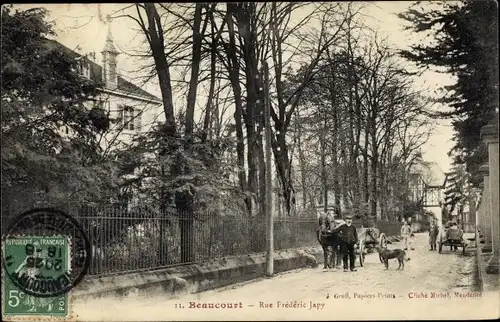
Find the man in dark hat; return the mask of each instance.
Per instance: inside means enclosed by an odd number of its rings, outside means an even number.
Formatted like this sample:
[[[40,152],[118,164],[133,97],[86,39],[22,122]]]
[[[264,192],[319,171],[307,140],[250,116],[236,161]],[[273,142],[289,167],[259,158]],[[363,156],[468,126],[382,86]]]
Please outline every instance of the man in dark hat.
[[[358,242],[358,237],[356,228],[352,224],[352,215],[347,215],[345,218],[345,224],[342,225],[336,228],[334,231],[340,234],[342,254],[343,254],[343,260],[344,272],[348,272],[348,258],[349,260],[349,269],[352,271],[356,271],[355,264],[355,254],[354,250],[355,246]]]
[[[433,222],[435,221],[430,221],[429,235],[430,251],[436,251],[437,237],[439,233],[439,229],[437,225]]]

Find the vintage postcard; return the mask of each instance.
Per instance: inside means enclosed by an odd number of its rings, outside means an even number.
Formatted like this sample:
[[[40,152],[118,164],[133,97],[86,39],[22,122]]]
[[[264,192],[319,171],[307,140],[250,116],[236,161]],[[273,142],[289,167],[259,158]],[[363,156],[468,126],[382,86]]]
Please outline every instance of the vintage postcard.
[[[229,321],[346,320],[456,320],[499,319],[500,313],[499,259],[500,255],[498,100],[498,3],[492,0],[478,1],[450,1],[125,3],[119,4],[8,4],[2,6],[1,48],[2,222],[2,321]]]

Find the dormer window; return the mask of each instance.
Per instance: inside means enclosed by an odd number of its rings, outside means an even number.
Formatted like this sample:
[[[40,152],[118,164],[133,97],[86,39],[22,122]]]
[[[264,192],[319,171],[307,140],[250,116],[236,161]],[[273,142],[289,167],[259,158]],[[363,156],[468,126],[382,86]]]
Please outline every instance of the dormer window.
[[[78,63],[78,73],[83,76],[90,79],[90,65],[89,63],[86,59],[82,58],[84,59],[80,59]]]
[[[81,74],[85,77],[90,79],[90,66],[88,61],[84,60],[82,60],[82,69]]]

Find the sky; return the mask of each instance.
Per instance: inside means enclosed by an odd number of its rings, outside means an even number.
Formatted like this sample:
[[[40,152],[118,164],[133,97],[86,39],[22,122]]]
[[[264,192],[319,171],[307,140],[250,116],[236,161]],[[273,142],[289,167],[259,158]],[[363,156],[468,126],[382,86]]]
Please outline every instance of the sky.
[[[104,46],[109,27],[105,19],[108,14],[115,15],[118,10],[123,8],[124,4],[40,4],[36,5],[17,5],[16,7],[23,8],[38,7],[42,6],[50,10],[48,20],[53,22],[57,40],[66,46],[82,53],[96,52],[96,61],[101,61],[100,52]],[[408,1],[378,1],[370,3],[362,12],[365,18],[365,23],[377,30],[381,37],[386,37],[391,46],[400,49],[408,49],[408,45],[426,40],[403,30],[406,23],[395,15],[405,10],[414,2]],[[136,23],[127,18],[117,18],[112,21],[111,30],[116,47],[124,53],[119,56],[118,67],[120,72],[134,80],[136,73],[131,72],[137,69],[141,62],[127,55],[135,49],[144,45],[144,40],[139,32]],[[444,173],[450,169],[450,158],[446,155],[453,145],[453,130],[449,121],[438,120],[429,141],[422,150],[424,160],[437,163]],[[415,80],[417,86],[424,89],[428,94],[432,94],[441,86],[450,84],[454,81],[449,75],[427,72]],[[154,94],[161,96],[157,84],[152,83],[144,85],[145,89]]]

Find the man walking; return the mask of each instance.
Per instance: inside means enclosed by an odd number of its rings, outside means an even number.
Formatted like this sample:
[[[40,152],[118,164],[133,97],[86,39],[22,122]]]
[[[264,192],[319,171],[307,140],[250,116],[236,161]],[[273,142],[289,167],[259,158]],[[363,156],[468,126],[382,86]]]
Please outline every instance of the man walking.
[[[412,233],[411,228],[405,219],[401,228],[401,235],[403,239],[405,246],[404,250],[407,251],[408,255],[408,256],[407,260],[411,259],[410,258],[408,249],[414,250],[414,249],[411,244],[411,235]]]
[[[429,235],[430,251],[436,251],[436,249],[437,237],[439,233],[439,228],[436,226],[432,220],[430,223]]]
[[[358,241],[357,230],[352,224],[352,216],[347,214],[346,219],[346,223],[338,227],[333,231],[340,234],[341,246],[343,256],[343,260],[344,272],[348,272],[348,259],[349,261],[349,267],[350,271],[358,271],[355,267],[355,257],[354,248]]]

